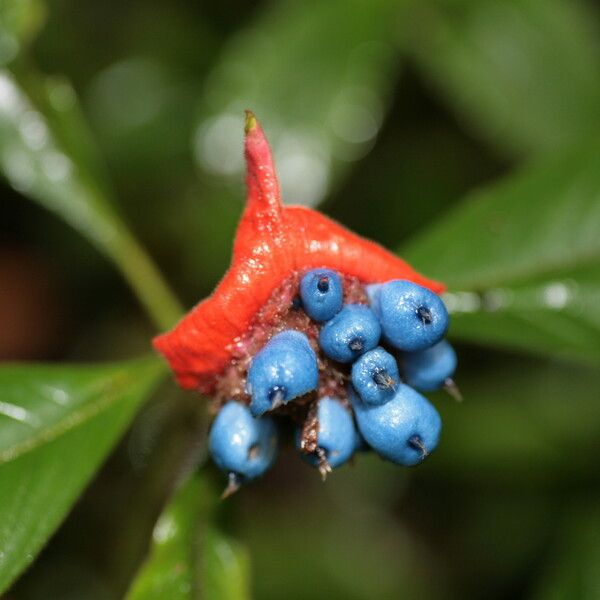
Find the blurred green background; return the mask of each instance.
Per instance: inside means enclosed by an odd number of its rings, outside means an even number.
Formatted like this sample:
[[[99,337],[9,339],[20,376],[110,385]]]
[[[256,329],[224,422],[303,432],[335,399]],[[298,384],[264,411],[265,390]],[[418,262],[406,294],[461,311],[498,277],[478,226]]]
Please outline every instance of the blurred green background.
[[[0,0],[0,287],[0,357],[5,360],[100,361],[146,354],[155,329],[124,281],[160,296],[163,310],[153,316],[163,326],[177,309],[167,292],[149,286],[154,276],[132,237],[117,246],[109,212],[118,212],[153,258],[187,309],[211,291],[229,263],[232,238],[244,201],[242,140],[244,108],[255,111],[272,143],[286,203],[306,203],[410,258],[418,270],[447,282],[460,365],[456,378],[466,400],[461,405],[442,394],[432,396],[444,419],[444,438],[437,453],[416,470],[401,469],[367,454],[331,476],[325,483],[288,448],[272,472],[225,503],[200,512],[201,536],[211,536],[211,526],[227,532],[238,555],[233,579],[249,577],[252,597],[259,599],[516,598],[600,598],[600,280],[600,8],[590,0],[346,0],[186,2],[182,0]],[[10,599],[110,599],[123,597],[147,555],[154,525],[181,473],[201,466],[202,495],[222,485],[222,478],[205,464],[204,443],[207,419],[202,400],[165,382],[144,406],[123,439],[36,560],[5,596]],[[211,598],[243,598],[241,589],[206,591],[212,557],[204,555],[197,588]],[[188,592],[166,587],[160,595],[140,594],[135,598],[184,598]],[[124,280],[102,253],[112,258],[125,274]]]

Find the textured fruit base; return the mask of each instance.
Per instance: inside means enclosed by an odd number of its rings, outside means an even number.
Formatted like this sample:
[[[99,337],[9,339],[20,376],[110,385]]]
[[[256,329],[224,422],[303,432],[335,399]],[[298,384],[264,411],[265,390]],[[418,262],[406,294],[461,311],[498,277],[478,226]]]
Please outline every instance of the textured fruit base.
[[[248,368],[252,359],[265,344],[276,334],[286,330],[294,330],[302,332],[307,336],[314,350],[318,352],[319,323],[311,320],[301,307],[301,302],[299,294],[300,274],[294,274],[287,279],[274,293],[256,317],[248,332],[236,340],[227,348],[231,355],[231,361],[222,374],[218,376],[213,403],[214,413],[228,400],[235,400],[250,405],[250,396],[246,390],[246,380]],[[341,370],[339,365],[321,354],[319,362],[319,381],[318,396],[337,395],[341,398],[346,398],[347,369]],[[343,277],[344,303],[368,304],[368,297],[365,289],[355,277]],[[306,405],[316,396],[314,391],[305,398],[299,399],[292,405],[281,407],[281,413],[290,414],[296,421],[305,419]]]

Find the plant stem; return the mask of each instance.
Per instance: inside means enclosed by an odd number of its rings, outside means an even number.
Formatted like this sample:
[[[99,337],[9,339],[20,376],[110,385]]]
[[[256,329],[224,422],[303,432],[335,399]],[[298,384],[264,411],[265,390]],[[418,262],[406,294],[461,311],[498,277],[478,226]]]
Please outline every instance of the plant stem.
[[[119,241],[114,248],[107,249],[125,278],[157,328],[161,330],[170,328],[182,315],[184,311],[180,303],[149,256],[133,235],[124,226]]]

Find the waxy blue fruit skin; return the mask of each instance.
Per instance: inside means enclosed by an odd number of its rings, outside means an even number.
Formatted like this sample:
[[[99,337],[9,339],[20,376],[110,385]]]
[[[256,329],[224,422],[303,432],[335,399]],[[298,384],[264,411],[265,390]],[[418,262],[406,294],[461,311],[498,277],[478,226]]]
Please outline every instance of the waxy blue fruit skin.
[[[342,465],[350,459],[354,452],[361,444],[361,439],[355,427],[351,413],[342,404],[339,400],[331,397],[323,397],[318,402],[317,416],[319,424],[318,441],[318,447],[325,451],[327,461],[332,469]],[[315,467],[319,467],[319,458],[313,454],[303,454],[304,458]],[[300,430],[296,437],[296,446],[300,451]]]
[[[380,320],[383,338],[391,345],[398,349],[411,352],[425,349],[433,345],[442,339],[448,327],[449,319],[445,305],[438,295],[426,288],[405,280],[394,280],[368,290],[374,312]]]
[[[351,380],[355,390],[364,402],[376,405],[385,403],[393,397],[398,386],[401,382],[396,359],[381,347],[377,347],[358,358],[352,366]]]
[[[329,358],[342,363],[352,362],[360,355],[376,347],[381,336],[381,327],[377,318],[374,313],[368,306],[357,304],[348,304],[336,315],[322,327],[319,338],[319,345]]]
[[[300,297],[302,302],[302,306],[307,315],[312,319],[320,322],[327,321],[334,317],[342,308],[343,304],[343,288],[341,278],[336,272],[325,269],[315,269],[305,274],[302,278],[300,284]]]
[[[257,419],[252,416],[248,407],[234,401],[230,401],[221,408],[212,425],[209,435],[209,450],[217,466],[227,473],[232,473],[241,477],[242,481],[251,480],[262,475],[275,461],[278,451],[278,431],[274,420],[267,416]]]
[[[443,340],[430,348],[417,352],[407,353],[402,357],[403,372],[407,384],[421,391],[432,391],[441,388],[447,379],[451,379],[457,367],[457,359],[455,351],[447,341]]]
[[[249,367],[246,388],[251,397],[250,409],[253,416],[258,417],[273,408],[286,403],[315,389],[318,384],[318,367],[316,355],[310,345],[307,336],[298,331],[288,330],[275,335],[253,358]]]
[[[407,466],[417,465],[438,446],[441,430],[441,419],[435,407],[419,393],[406,385],[400,384],[393,398],[383,405],[371,405],[364,403],[353,390],[349,388],[349,394],[354,410],[358,428],[368,445],[381,456],[395,463]]]
[[[373,306],[376,297],[380,289],[383,284],[379,283],[374,284],[370,284],[365,286],[365,290],[369,299],[370,304]]]

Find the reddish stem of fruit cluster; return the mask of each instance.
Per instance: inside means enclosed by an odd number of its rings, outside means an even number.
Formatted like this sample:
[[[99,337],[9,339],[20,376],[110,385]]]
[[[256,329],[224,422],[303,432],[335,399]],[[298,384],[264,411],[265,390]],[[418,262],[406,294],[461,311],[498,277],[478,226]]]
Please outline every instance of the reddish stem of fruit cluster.
[[[324,267],[356,277],[365,284],[382,282],[394,279],[409,279],[438,293],[444,290],[443,285],[420,275],[404,261],[375,243],[360,237],[316,211],[302,206],[283,206],[270,149],[262,128],[252,113],[248,111],[246,122],[245,153],[247,164],[247,204],[237,231],[231,266],[211,296],[198,304],[169,332],[154,338],[154,346],[168,359],[180,386],[209,394],[214,390],[216,379],[230,361],[232,344],[249,330],[255,316],[285,279],[295,272]]]

